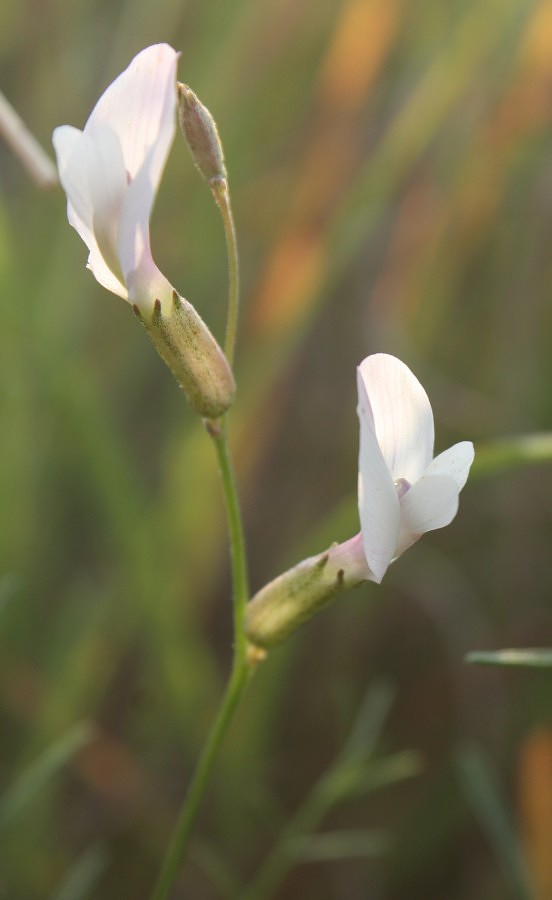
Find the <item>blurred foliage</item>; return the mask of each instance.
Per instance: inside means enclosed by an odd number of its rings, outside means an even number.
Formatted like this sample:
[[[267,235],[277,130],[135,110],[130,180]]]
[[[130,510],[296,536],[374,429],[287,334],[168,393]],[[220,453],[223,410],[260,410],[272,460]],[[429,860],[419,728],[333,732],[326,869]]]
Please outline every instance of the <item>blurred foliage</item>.
[[[342,751],[368,684],[385,677],[397,692],[379,742],[380,756],[415,749],[425,761],[421,775],[331,809],[322,834],[296,849],[298,864],[275,896],[305,900],[493,900],[520,896],[500,855],[507,842],[494,839],[504,819],[523,847],[535,900],[552,897],[552,685],[548,671],[465,667],[468,650],[552,645],[551,476],[547,451],[519,455],[517,436],[549,431],[552,423],[552,4],[551,0],[238,0],[221,3],[129,0],[3,0],[0,15],[0,87],[46,148],[53,128],[64,122],[82,126],[99,94],[141,47],[165,39],[182,52],[180,74],[215,114],[225,146],[242,255],[243,314],[238,353],[239,398],[231,420],[255,589],[306,553],[356,533],[355,365],[368,353],[384,349],[403,358],[425,385],[435,408],[438,449],[466,437],[486,447],[479,475],[462,493],[460,515],[451,527],[426,537],[390,570],[382,586],[367,585],[328,610],[265,663],[233,727],[202,814],[193,855],[174,898],[237,898]],[[7,797],[42,760],[51,760],[84,720],[94,722],[94,737],[64,756],[65,765],[5,824],[0,850],[0,896],[13,900],[146,897],[227,672],[231,629],[227,550],[215,461],[206,437],[125,304],[102,290],[85,270],[86,249],[67,224],[62,192],[40,193],[3,144],[0,148],[0,439],[3,445],[0,472],[0,793]],[[176,141],[152,221],[153,252],[162,270],[220,335],[224,321],[227,270],[218,214],[181,141]],[[467,787],[454,762],[466,738],[485,748],[485,769]],[[500,785],[501,804],[474,801],[482,783]],[[366,854],[347,853],[365,838]]]

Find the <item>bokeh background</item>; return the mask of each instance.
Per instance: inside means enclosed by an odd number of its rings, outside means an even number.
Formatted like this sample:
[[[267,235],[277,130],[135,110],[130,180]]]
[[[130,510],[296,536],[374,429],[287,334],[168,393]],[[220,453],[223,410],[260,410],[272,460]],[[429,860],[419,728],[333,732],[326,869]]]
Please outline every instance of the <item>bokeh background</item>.
[[[552,423],[552,0],[132,0],[1,0],[0,79],[2,90],[47,149],[56,124],[83,125],[99,94],[142,47],[165,39],[181,51],[180,73],[215,114],[224,141],[241,249],[243,302],[237,374],[239,393],[231,418],[254,590],[302,557],[357,533],[355,366],[368,352],[395,352],[416,372],[433,401],[438,449],[471,438],[481,451],[453,526],[427,536],[390,569],[382,585],[360,587],[306,626],[263,664],[234,724],[206,800],[188,863],[173,897],[194,900],[239,899],[274,847],[280,869],[272,887],[257,883],[255,900],[550,900],[552,896],[552,677],[547,671],[474,667],[464,661],[468,650],[552,645],[551,472],[544,455],[533,462],[495,453],[494,442],[508,436],[546,432]],[[230,663],[231,618],[224,516],[212,446],[126,305],[103,290],[85,270],[86,248],[67,224],[61,190],[40,191],[4,144],[0,145],[0,896],[9,900],[146,900],[192,768],[216,708]],[[226,270],[223,236],[215,205],[177,137],[152,220],[153,252],[162,270],[221,336],[224,327]],[[353,780],[341,776],[352,756],[359,762]]]

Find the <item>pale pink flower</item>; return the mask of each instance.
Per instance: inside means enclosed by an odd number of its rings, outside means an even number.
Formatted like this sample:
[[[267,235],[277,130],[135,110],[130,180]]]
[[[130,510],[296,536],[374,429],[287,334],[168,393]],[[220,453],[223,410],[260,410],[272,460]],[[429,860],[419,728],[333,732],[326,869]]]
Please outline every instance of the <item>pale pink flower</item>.
[[[193,306],[176,292],[154,262],[150,248],[149,219],[175,131],[177,52],[166,43],[145,48],[132,61],[128,67],[102,94],[82,131],[68,125],[57,128],[53,135],[60,180],[68,199],[68,218],[89,249],[88,266],[98,282],[133,306],[158,351],[182,387],[194,409],[205,418],[216,419],[226,411],[234,398],[235,384],[229,364],[213,336]]]
[[[164,311],[172,302],[173,288],[157,267],[151,255],[149,231],[149,221],[156,194],[175,132],[177,52],[166,43],[145,48],[103,93],[87,121],[83,131],[67,125],[56,128],[53,135],[60,180],[68,199],[68,218],[89,249],[88,266],[99,283],[136,306],[147,315],[151,315],[155,300],[159,300]]]
[[[370,580],[381,581],[391,561],[399,556],[425,533],[448,525],[457,514],[459,493],[465,484],[474,455],[473,443],[466,441],[459,442],[433,459],[434,429],[432,409],[425,390],[407,366],[395,357],[385,354],[375,354],[364,359],[358,368],[358,412],[360,423],[358,498],[363,549]]]
[[[426,532],[449,524],[457,513],[459,492],[465,484],[474,455],[473,444],[467,441],[460,442],[433,459],[434,429],[432,409],[425,390],[407,366],[395,357],[385,354],[375,354],[364,359],[358,368],[358,413],[360,421],[358,496],[361,531],[352,538],[298,564],[275,579],[259,591],[248,605],[246,625],[248,640],[258,648],[268,648],[282,641],[300,625],[346,590],[365,581],[380,583],[389,565]]]

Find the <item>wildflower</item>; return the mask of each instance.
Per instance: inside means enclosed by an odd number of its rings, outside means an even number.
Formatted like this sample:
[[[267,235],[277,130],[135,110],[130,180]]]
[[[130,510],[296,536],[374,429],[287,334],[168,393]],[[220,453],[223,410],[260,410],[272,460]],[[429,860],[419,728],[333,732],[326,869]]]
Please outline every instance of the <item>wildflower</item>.
[[[160,354],[171,369],[197,412],[213,419],[223,413],[233,399],[234,387],[233,377],[222,351],[193,306],[179,296],[154,262],[150,248],[149,219],[175,131],[177,52],[167,44],[158,44],[142,50],[101,96],[82,131],[67,125],[56,128],[53,135],[60,180],[68,199],[68,218],[89,249],[88,266],[98,282],[133,306]]]
[[[426,532],[448,525],[457,513],[459,492],[465,484],[474,455],[472,442],[464,441],[456,444],[433,459],[434,427],[432,410],[426,392],[408,367],[395,357],[385,354],[376,354],[366,358],[358,368],[358,412],[360,423],[358,498],[361,532],[346,542],[334,545],[322,554],[306,559],[262,588],[250,602],[247,612],[247,634],[252,645],[264,648],[280,643],[287,635],[346,590],[365,581],[380,583],[389,565]]]
[[[459,442],[433,459],[434,424],[431,406],[425,390],[407,366],[395,357],[385,354],[376,354],[366,358],[358,368],[358,411],[360,426],[358,501],[364,552],[371,579],[380,583],[391,561],[399,556],[425,533],[448,525],[457,514],[459,492],[465,484],[474,455],[473,443],[467,441]]]

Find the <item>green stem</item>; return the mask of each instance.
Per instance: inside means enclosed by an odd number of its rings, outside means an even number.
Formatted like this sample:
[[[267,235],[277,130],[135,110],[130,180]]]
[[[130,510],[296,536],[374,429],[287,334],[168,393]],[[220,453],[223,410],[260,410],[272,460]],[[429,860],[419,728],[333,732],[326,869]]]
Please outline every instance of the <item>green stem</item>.
[[[245,659],[247,651],[247,640],[244,627],[246,608],[249,597],[249,591],[245,544],[238,494],[228,444],[226,423],[223,419],[221,422],[208,423],[207,427],[215,446],[223,488],[226,506],[232,568],[234,627],[234,645],[235,663]]]
[[[247,685],[249,677],[253,670],[245,658],[235,665],[217,715],[195,770],[159,876],[150,900],[166,900],[177,876],[190,840],[203,797],[223,740]]]
[[[225,341],[225,354],[231,367],[233,366],[236,339],[239,308],[239,262],[236,231],[232,211],[228,181],[216,179],[211,185],[211,189],[220,211],[223,222],[226,244],[228,261],[229,287],[227,322]]]
[[[249,594],[245,542],[239,501],[228,442],[225,418],[218,421],[205,421],[206,426],[215,446],[226,506],[232,570],[234,637],[234,655],[232,673],[216,717],[194,772],[151,900],[166,900],[176,879],[187,849],[205,792],[224,739],[249,680],[260,657],[248,652],[248,644],[244,629],[246,608]],[[217,179],[210,185],[223,219],[228,258],[229,290],[225,351],[229,364],[233,364],[237,327],[239,300],[239,267],[236,235],[227,181]]]
[[[248,582],[245,543],[238,496],[227,439],[226,424],[224,420],[219,422],[206,422],[207,429],[213,440],[217,455],[226,505],[232,567],[234,622],[234,660],[232,674],[215,720],[195,770],[156,885],[150,900],[166,900],[177,876],[188,846],[207,785],[229,726],[258,660],[248,654],[248,645],[244,629],[244,623],[248,594]]]

